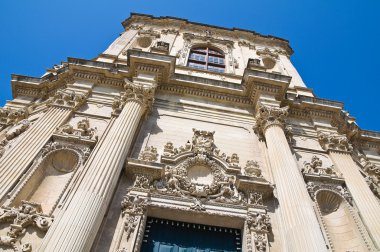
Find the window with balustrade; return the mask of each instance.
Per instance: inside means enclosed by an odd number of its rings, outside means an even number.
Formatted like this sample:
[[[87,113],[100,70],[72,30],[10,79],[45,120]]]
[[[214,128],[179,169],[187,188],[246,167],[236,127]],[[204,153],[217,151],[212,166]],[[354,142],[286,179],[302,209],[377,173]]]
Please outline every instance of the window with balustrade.
[[[225,72],[225,57],[223,52],[222,51],[207,47],[195,47],[197,48],[192,48],[189,55],[188,62],[187,66],[198,69],[202,70],[206,70],[214,72],[223,73]]]

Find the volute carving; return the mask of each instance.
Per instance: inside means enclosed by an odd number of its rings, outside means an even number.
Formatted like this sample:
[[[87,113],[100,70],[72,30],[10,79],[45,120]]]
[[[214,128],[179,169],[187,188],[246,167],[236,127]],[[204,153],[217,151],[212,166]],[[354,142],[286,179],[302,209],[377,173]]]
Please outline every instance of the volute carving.
[[[52,219],[43,214],[42,211],[41,205],[37,203],[25,201],[22,201],[22,205],[18,208],[0,208],[0,223],[9,223],[8,231],[6,236],[0,236],[0,245],[8,246],[12,248],[16,251],[31,251],[31,245],[27,243],[23,244],[20,249],[16,246],[16,242],[19,241],[29,226],[33,226],[42,231],[47,231],[52,223]]]
[[[258,110],[255,117],[256,118],[256,122],[254,127],[254,131],[262,137],[264,134],[267,128],[273,125],[275,125],[279,126],[283,128],[285,127],[285,121],[288,114],[288,107],[284,107],[280,108],[271,106],[268,106],[260,104],[258,108]]]
[[[67,90],[58,90],[55,94],[51,99],[51,103],[50,104],[51,106],[55,106],[67,108],[74,110],[76,110],[85,103],[87,99],[88,93],[84,94],[84,93],[77,94],[75,91]]]
[[[321,146],[324,150],[328,150],[343,151],[348,152],[352,151],[352,146],[349,142],[346,136],[340,135],[335,133],[319,132],[318,131],[318,136],[319,142]]]
[[[125,91],[121,93],[120,97],[115,97],[112,106],[114,113],[120,113],[126,103],[130,101],[135,101],[141,103],[144,108],[149,110],[153,104],[154,98],[155,89],[157,85],[153,82],[139,83],[132,82],[127,79],[125,79],[126,84],[124,85]]]

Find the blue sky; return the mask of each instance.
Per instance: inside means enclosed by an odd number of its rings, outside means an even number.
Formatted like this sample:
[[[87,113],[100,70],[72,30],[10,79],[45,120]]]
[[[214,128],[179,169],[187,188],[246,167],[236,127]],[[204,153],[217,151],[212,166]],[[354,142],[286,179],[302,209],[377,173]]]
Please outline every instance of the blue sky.
[[[122,31],[121,22],[133,12],[149,14],[156,16],[175,16],[193,21],[221,26],[243,28],[288,39],[295,52],[291,59],[308,87],[313,89],[318,97],[341,101],[345,103],[345,109],[355,116],[360,128],[380,131],[379,101],[380,81],[378,76],[380,65],[380,51],[378,47],[380,35],[380,1],[374,0],[353,1],[321,0],[312,1],[308,0],[259,0],[206,1],[126,0],[90,1],[21,0],[17,1],[0,1],[0,44],[1,48],[0,65],[0,107],[7,99],[11,99],[10,78],[11,73],[34,76],[41,76],[46,69],[71,57],[91,59],[103,51]]]

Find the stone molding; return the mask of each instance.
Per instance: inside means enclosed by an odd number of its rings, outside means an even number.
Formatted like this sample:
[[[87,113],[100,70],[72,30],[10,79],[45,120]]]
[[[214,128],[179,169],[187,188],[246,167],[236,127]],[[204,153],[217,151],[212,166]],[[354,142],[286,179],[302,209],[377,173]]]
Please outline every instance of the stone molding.
[[[284,129],[285,128],[286,118],[288,114],[288,107],[284,107],[280,108],[278,107],[270,106],[259,104],[256,114],[255,118],[256,120],[254,128],[255,133],[262,137],[265,135],[265,132],[268,127],[274,126],[278,126]]]

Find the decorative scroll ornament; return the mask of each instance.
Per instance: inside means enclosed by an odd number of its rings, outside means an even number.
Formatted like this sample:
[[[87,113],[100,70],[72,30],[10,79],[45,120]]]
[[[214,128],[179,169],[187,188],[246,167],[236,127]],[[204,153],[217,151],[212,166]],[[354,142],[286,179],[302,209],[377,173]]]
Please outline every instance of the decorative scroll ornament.
[[[133,187],[136,188],[149,189],[150,187],[150,179],[146,176],[141,174],[137,174],[135,177],[135,179]]]
[[[33,226],[42,231],[46,232],[49,228],[52,222],[52,218],[48,217],[42,213],[42,209],[40,204],[26,201],[22,201],[22,205],[18,208],[0,208],[0,223],[11,223],[8,228],[7,236],[0,236],[0,245],[12,247],[16,251],[31,251],[31,245],[27,243],[22,245],[21,248],[17,248],[16,241],[19,241],[24,234],[29,226]]]
[[[158,160],[158,157],[157,148],[150,146],[151,147],[146,146],[144,150],[144,151],[141,152],[139,156],[139,159],[150,162],[154,162]]]
[[[206,209],[203,205],[201,200],[198,198],[194,198],[194,202],[190,207],[190,209],[197,211],[206,211]]]
[[[65,124],[57,128],[56,134],[59,134],[69,136],[79,137],[85,139],[91,139],[98,140],[98,136],[96,134],[97,130],[95,126],[95,128],[90,127],[90,122],[88,118],[86,117],[78,122],[76,128],[75,128],[70,124]]]
[[[304,166],[302,170],[303,175],[304,174],[315,175],[319,175],[333,177],[341,177],[335,170],[334,166],[333,165],[329,167],[322,167],[322,160],[317,157],[318,156],[313,156],[311,162],[304,162]]]
[[[218,202],[234,203],[238,203],[242,201],[242,197],[238,192],[235,186],[235,177],[225,175],[220,166],[214,161],[208,158],[207,156],[199,154],[199,155],[189,158],[176,167],[167,166],[165,169],[165,174],[163,178],[154,182],[154,187],[159,193],[176,195],[177,196],[193,197],[198,198],[204,198]],[[203,181],[198,181],[197,176],[198,171],[208,178]],[[195,174],[192,169],[196,169]]]
[[[268,127],[273,125],[277,125],[283,128],[284,128],[285,124],[285,121],[288,114],[288,107],[279,108],[277,107],[267,106],[260,104],[255,119],[256,117],[256,123],[254,127],[254,129],[255,133],[261,135],[259,136],[264,136],[265,131]]]
[[[122,214],[125,215],[125,214],[132,215],[143,215],[146,209],[147,203],[147,199],[140,198],[138,195],[126,195],[122,201],[121,204],[122,210]]]
[[[262,213],[250,212],[247,217],[246,222],[248,227],[248,231],[253,232],[253,236],[256,249],[256,251],[263,252],[265,252],[267,247],[267,235],[270,231],[271,227],[269,215],[265,213]],[[250,239],[251,239],[249,234],[249,241],[247,242],[251,243]]]
[[[260,167],[257,161],[249,160],[248,160],[245,167],[244,166],[244,171],[245,175],[253,177],[261,178],[262,176],[263,178],[262,173]]]
[[[376,196],[380,198],[380,166],[376,164],[373,163],[366,158],[365,155],[361,155],[357,158],[359,159],[358,161],[361,165],[359,166],[363,169],[362,170],[366,176],[365,179],[368,185],[371,190]]]
[[[204,154],[208,155],[212,154],[214,149],[215,149],[214,140],[213,136],[214,136],[215,131],[211,132],[202,130],[198,130],[194,128],[193,129],[194,134],[192,139],[193,147],[193,152],[196,154]]]
[[[5,127],[11,125],[13,125],[18,122],[28,117],[28,112],[26,108],[16,110],[7,108],[0,108],[0,129],[1,131],[1,126]]]
[[[124,87],[126,92],[122,92],[120,97],[115,97],[112,106],[114,113],[120,113],[126,103],[130,101],[134,101],[138,102],[143,105],[144,109],[148,109],[149,110],[152,106],[154,99],[154,95],[157,84],[153,82],[146,82],[142,83],[132,82],[127,79],[125,81],[126,83]]]
[[[88,95],[88,93],[84,94],[85,93],[78,94],[74,91],[66,90],[58,90],[55,94],[51,99],[51,106],[55,106],[69,108],[75,110],[76,110],[85,103]]]
[[[340,135],[335,133],[319,132],[318,131],[318,136],[319,142],[321,146],[324,150],[329,150],[342,151],[349,152],[353,149],[346,136]]]
[[[249,193],[248,204],[255,206],[263,206],[263,194],[259,192],[251,192]]]
[[[126,240],[128,241],[131,235],[135,230],[140,220],[142,215],[145,213],[147,205],[147,200],[139,197],[138,195],[126,195],[122,201],[121,203],[122,213],[122,214],[124,218],[124,228],[126,235]]]

